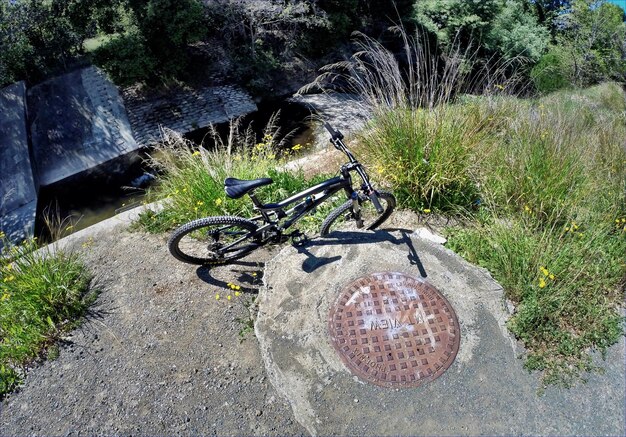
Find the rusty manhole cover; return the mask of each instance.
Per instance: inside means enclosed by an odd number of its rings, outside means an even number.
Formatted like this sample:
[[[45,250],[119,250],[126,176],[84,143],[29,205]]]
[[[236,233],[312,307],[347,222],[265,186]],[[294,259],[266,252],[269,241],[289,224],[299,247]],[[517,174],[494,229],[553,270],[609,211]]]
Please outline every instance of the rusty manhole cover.
[[[453,362],[460,344],[460,332],[458,320],[449,302],[431,285],[419,278],[401,273],[384,272],[372,274],[358,279],[345,287],[329,313],[329,326],[332,343],[343,361],[354,374],[367,381],[383,387],[415,387],[438,378]]]

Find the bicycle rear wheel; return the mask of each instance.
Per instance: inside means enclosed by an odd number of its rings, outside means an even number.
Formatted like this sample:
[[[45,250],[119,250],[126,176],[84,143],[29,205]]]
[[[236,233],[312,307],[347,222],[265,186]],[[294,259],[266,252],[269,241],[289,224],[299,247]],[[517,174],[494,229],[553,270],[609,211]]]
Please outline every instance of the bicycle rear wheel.
[[[258,227],[254,222],[240,217],[217,216],[204,218],[192,221],[175,230],[168,242],[170,253],[177,259],[186,263],[216,265],[226,264],[241,258],[261,245],[254,234]]]
[[[352,200],[349,200],[331,212],[326,218],[322,224],[320,230],[320,235],[324,237],[328,235],[335,230],[371,230],[375,229],[383,223],[392,213],[396,205],[396,200],[392,193],[382,191],[378,191],[378,197],[384,211],[380,215],[368,197],[361,196],[359,200],[361,208],[361,214],[362,226],[359,227],[354,213],[352,209]]]

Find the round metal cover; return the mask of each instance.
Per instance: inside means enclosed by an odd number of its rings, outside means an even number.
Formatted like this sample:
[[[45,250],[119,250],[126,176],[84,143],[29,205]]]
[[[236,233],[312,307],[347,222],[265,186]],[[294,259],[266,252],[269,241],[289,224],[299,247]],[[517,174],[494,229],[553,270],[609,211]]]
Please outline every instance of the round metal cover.
[[[415,387],[438,378],[453,362],[460,344],[460,332],[458,320],[449,302],[431,285],[420,278],[402,273],[385,272],[372,274],[358,279],[344,288],[329,313],[329,327],[332,343],[351,372],[367,381],[383,387]]]

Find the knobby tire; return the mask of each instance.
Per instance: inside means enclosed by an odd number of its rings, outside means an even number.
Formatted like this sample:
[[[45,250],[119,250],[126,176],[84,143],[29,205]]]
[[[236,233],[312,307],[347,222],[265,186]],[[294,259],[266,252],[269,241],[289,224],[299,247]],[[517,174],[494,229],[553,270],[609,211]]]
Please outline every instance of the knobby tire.
[[[243,257],[261,245],[250,236],[259,228],[254,222],[241,217],[231,216],[217,216],[198,219],[190,222],[176,229],[168,241],[168,247],[172,255],[177,259],[186,263],[202,265],[220,265],[227,264]],[[222,244],[226,245],[231,243],[231,238],[233,242],[242,239],[225,253],[220,253],[218,245]]]
[[[361,206],[363,213],[371,209],[371,218],[368,223],[368,217],[364,217],[364,223],[362,229],[373,230],[380,226],[383,222],[387,220],[393,211],[396,205],[396,200],[392,193],[379,190],[378,195],[379,200],[384,207],[383,213],[378,214],[368,197],[361,197]],[[352,200],[349,200],[335,209],[328,215],[322,224],[320,230],[320,235],[323,237],[328,236],[333,230],[342,228],[341,218],[347,221],[355,221],[352,211]]]

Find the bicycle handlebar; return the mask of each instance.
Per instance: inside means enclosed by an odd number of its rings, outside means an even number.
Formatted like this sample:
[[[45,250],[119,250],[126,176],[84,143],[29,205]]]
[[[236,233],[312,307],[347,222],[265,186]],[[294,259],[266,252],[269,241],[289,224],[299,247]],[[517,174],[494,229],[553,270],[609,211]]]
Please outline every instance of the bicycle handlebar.
[[[343,134],[339,131],[334,129],[328,122],[324,122],[324,126],[331,136],[331,140],[334,144],[334,141],[338,140],[342,140],[344,138]]]
[[[343,143],[342,141],[344,137],[340,131],[335,129],[328,122],[324,122],[324,126],[331,136],[331,141],[336,148],[343,151],[348,157],[352,165],[355,164],[354,168],[363,180],[364,186],[372,203],[375,207],[379,214],[384,212],[383,208],[380,203],[377,193],[372,187],[370,183],[367,175],[356,159]]]

